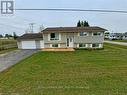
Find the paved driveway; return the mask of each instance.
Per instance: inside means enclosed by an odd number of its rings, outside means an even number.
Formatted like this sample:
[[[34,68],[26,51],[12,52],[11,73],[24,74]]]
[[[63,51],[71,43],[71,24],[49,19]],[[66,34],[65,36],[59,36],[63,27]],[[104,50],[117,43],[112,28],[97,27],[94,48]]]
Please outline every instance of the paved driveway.
[[[117,42],[109,41],[105,41],[103,42],[108,43],[120,45],[127,46],[127,43],[123,42]]]
[[[0,72],[3,71],[8,68],[15,64],[19,61],[20,61],[25,58],[37,52],[37,50],[16,50],[5,54],[1,54],[0,57]]]

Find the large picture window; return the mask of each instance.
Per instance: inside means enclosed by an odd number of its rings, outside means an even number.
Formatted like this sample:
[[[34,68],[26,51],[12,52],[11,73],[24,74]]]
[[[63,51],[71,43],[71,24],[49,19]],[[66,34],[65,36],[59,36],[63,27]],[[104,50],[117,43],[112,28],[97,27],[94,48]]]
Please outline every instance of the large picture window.
[[[97,43],[91,45],[93,46],[91,47],[95,48],[99,48],[99,44]]]
[[[103,34],[100,32],[97,32],[93,33],[93,36],[101,36]]]
[[[51,33],[50,36],[50,40],[59,40],[59,33]]]
[[[86,32],[80,32],[80,36],[87,36],[89,34]]]

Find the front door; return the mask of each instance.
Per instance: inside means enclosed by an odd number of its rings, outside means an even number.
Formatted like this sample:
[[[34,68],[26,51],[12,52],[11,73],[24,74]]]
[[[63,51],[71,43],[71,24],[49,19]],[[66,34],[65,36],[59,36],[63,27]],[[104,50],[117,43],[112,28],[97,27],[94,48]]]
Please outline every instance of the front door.
[[[69,48],[73,47],[73,37],[69,37],[68,39],[67,37],[67,47],[71,47]]]

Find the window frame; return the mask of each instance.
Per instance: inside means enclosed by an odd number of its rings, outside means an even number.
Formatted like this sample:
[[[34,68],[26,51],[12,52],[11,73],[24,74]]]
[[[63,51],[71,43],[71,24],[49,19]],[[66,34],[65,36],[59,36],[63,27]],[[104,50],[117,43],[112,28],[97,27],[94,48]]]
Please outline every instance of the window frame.
[[[88,32],[83,32],[79,32],[79,36],[82,37],[88,36]],[[82,33],[82,35],[80,34]]]
[[[60,37],[59,33],[54,33],[54,37],[53,39],[51,36],[53,33],[50,33],[50,37],[50,41],[59,40],[60,40]]]
[[[59,48],[60,45],[56,43],[52,44],[51,43],[51,48]],[[54,46],[53,47],[53,45],[54,45]],[[58,46],[55,46],[56,45]]]
[[[98,43],[93,43],[92,46],[92,48],[100,48],[100,44]],[[93,46],[94,45],[96,46]],[[97,45],[98,45],[98,46],[97,47]]]
[[[93,32],[92,34],[93,36],[102,36],[102,33],[101,32],[97,32]],[[98,33],[99,33],[101,34],[98,35]],[[95,35],[94,33],[95,33],[97,34]]]
[[[87,44],[85,43],[79,43],[78,46],[80,48],[87,48]],[[80,45],[82,44],[82,45],[86,45],[82,47]]]

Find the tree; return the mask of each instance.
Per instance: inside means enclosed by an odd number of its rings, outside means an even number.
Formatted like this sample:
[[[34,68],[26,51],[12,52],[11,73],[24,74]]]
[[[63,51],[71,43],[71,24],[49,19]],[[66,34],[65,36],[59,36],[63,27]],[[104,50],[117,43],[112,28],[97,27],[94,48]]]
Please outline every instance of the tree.
[[[0,38],[3,38],[3,36],[4,35],[0,34]]]
[[[81,27],[84,27],[84,23],[85,22],[81,21]]]
[[[84,27],[89,27],[89,25],[88,21],[84,21]]]
[[[13,38],[16,39],[17,39],[18,36],[17,36],[15,32],[13,32]]]
[[[13,36],[9,34],[5,34],[5,37],[9,39],[10,37],[14,37]]]
[[[88,22],[89,21],[81,21],[79,20],[78,24],[77,22],[77,27],[89,27],[90,26]]]
[[[81,27],[81,24],[80,19],[77,24],[77,27]]]

